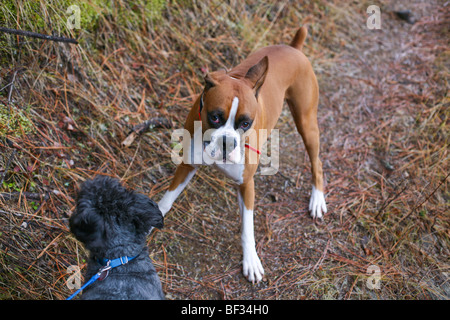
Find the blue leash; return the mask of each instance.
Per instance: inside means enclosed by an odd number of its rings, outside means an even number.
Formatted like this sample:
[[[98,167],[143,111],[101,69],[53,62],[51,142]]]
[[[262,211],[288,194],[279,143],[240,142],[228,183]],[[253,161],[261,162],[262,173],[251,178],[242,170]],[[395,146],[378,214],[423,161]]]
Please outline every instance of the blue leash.
[[[83,286],[65,300],[70,300],[72,299],[83,290],[90,285],[96,281],[101,277],[103,278],[100,280],[104,280],[108,275],[110,270],[119,266],[127,264],[130,261],[136,258],[137,256],[132,257],[124,256],[119,258],[111,260],[106,259],[102,259],[101,264],[105,266],[101,268],[100,268],[98,272],[86,282]]]

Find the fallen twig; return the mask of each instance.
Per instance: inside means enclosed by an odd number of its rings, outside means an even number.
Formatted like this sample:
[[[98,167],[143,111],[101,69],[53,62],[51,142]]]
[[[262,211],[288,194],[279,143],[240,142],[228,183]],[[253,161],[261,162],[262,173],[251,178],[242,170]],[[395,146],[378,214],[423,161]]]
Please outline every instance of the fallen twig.
[[[379,210],[377,214],[374,218],[374,219],[378,219],[378,218],[383,211],[395,200],[403,193],[405,192],[408,187],[408,181],[405,178],[402,182],[402,183],[406,181],[407,181],[407,182],[403,188],[392,197],[385,200],[383,204]]]
[[[54,36],[37,33],[28,31],[14,29],[2,27],[0,27],[0,31],[3,32],[13,34],[30,37],[43,39],[45,40],[49,40],[57,42],[62,42],[69,43],[78,44],[78,41],[76,39],[63,37]]]
[[[9,200],[19,198],[20,196],[24,196],[28,199],[36,200],[40,200],[43,198],[44,200],[48,199],[49,195],[48,194],[44,195],[39,193],[25,192],[12,192],[10,193],[0,193],[0,199],[5,200]]]
[[[402,221],[408,217],[414,212],[421,206],[430,199],[430,198],[442,185],[447,180],[450,175],[450,172],[445,178],[441,180],[440,184],[426,197],[424,201],[422,201],[419,205],[415,206],[412,210],[409,211],[409,213],[402,217],[397,223],[398,226]]]
[[[129,134],[126,139],[122,142],[122,146],[125,147],[129,147],[137,137],[146,131],[150,128],[171,128],[172,124],[170,120],[166,118],[161,117],[158,117],[151,119],[137,125],[132,128]]]

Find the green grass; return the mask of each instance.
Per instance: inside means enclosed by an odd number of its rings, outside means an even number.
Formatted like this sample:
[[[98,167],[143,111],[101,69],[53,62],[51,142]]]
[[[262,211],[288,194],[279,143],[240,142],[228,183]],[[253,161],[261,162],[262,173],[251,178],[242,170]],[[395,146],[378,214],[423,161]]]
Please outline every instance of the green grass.
[[[20,138],[26,136],[27,134],[34,133],[34,127],[32,122],[27,115],[29,113],[30,107],[28,106],[23,110],[19,107],[15,105],[11,105],[7,106],[6,104],[0,102],[0,135],[2,136],[9,135]]]

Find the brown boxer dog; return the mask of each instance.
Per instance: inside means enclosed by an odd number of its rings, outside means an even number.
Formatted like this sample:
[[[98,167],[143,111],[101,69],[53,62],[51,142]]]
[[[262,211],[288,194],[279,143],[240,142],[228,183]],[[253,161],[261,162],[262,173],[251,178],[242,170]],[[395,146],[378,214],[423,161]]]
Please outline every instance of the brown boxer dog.
[[[322,164],[319,158],[319,131],[317,116],[319,89],[315,74],[309,61],[302,51],[303,44],[308,30],[303,26],[297,32],[290,45],[274,45],[263,48],[253,53],[239,65],[228,71],[223,70],[210,73],[205,77],[205,88],[194,104],[186,119],[185,128],[191,135],[202,134],[207,137],[199,148],[188,148],[184,150],[183,162],[179,164],[168,190],[159,203],[159,208],[164,215],[169,211],[173,203],[191,179],[200,165],[214,165],[236,183],[242,225],[241,232],[241,242],[243,250],[243,274],[251,282],[260,281],[264,273],[262,265],[256,251],[253,225],[255,187],[253,177],[257,169],[260,156],[260,150],[274,127],[281,113],[284,100],[286,99],[298,131],[302,137],[311,162],[312,178],[312,191],[309,206],[312,218],[321,218],[327,211],[324,195]],[[195,125],[195,121],[201,121],[201,126]],[[192,161],[195,157],[201,161]],[[257,134],[263,131],[267,134]]]

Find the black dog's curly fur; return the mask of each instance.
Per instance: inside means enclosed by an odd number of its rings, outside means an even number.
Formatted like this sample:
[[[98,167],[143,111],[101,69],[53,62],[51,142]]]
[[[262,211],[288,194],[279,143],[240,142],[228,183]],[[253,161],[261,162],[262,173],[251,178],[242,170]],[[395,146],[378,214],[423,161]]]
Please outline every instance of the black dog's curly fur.
[[[98,280],[84,290],[80,299],[164,299],[160,281],[151,262],[146,245],[146,236],[152,227],[163,228],[163,217],[156,203],[144,195],[125,188],[115,179],[103,176],[99,176],[83,183],[78,194],[76,211],[72,215],[69,221],[70,229],[77,239],[81,241],[90,252],[90,257],[85,278],[87,282],[102,266],[98,261],[105,258],[110,260],[125,256],[132,257],[138,255],[135,259],[126,264],[110,270],[108,277],[102,281]]]

